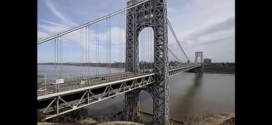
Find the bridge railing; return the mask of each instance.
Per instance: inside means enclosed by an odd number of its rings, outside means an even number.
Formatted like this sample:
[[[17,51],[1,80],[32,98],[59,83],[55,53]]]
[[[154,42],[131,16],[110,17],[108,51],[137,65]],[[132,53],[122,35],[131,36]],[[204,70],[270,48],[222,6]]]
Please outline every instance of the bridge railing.
[[[101,84],[109,82],[117,81],[119,80],[131,78],[143,75],[145,75],[148,73],[143,73],[131,74],[129,73],[123,74],[123,73],[116,76],[104,76],[107,78],[96,81],[93,80],[95,79],[87,79],[87,82],[84,84],[77,84],[70,86],[65,87],[61,87],[61,84],[59,84],[59,88],[57,87],[56,87],[53,89],[49,89],[45,91],[38,91],[38,96],[39,96],[55,93],[66,91],[72,90],[75,89],[87,87]],[[80,82],[80,78],[79,81],[77,82]],[[54,89],[57,88],[59,89]]]

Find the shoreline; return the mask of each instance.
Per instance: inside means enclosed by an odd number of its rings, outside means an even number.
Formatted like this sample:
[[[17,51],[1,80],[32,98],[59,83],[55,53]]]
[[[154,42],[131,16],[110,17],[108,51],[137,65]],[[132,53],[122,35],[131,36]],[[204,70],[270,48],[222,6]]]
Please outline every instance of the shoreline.
[[[63,121],[61,121],[65,119],[54,121],[43,121],[45,122],[38,121],[39,125],[50,125],[55,124],[64,125],[68,123],[71,125],[82,125],[86,124],[101,125],[111,124],[113,125],[123,123],[123,125],[139,125],[152,124],[153,122],[153,115],[149,113],[144,112],[140,112],[141,115],[137,121],[138,122],[130,122],[123,119],[119,117],[121,119],[111,118],[103,119],[98,119],[90,116],[86,116],[76,120],[73,122]],[[234,125],[235,123],[235,113],[229,112],[219,112],[217,113],[208,113],[203,115],[202,118],[199,118],[195,116],[187,116],[180,119],[175,119],[173,118],[169,119],[170,123],[177,125],[189,125],[193,124],[200,125],[206,125],[210,124],[215,125],[224,125],[222,124]],[[119,116],[123,114],[121,113],[116,113],[120,115]],[[69,116],[66,117],[69,118]]]

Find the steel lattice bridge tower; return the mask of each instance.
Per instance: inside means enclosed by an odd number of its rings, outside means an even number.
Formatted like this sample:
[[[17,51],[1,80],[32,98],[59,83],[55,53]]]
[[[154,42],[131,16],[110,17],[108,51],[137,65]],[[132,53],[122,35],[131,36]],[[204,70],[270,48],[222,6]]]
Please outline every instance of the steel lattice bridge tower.
[[[153,96],[153,110],[154,120],[158,124],[164,124],[168,121],[169,115],[169,91],[168,68],[168,44],[167,9],[166,0],[149,0],[149,1],[138,6],[128,10],[127,15],[127,28],[126,43],[127,41],[126,48],[126,61],[127,65],[126,67],[126,71],[131,72],[137,73],[139,68],[139,43],[138,38],[140,33],[144,28],[149,27],[153,28],[154,34],[154,71],[155,75],[154,77],[155,83],[147,89],[151,89],[148,91],[151,92]],[[139,100],[139,94],[140,90],[137,90],[126,93],[125,98],[125,103],[128,119],[134,120],[137,116],[137,112]],[[129,4],[134,4],[140,0],[132,0],[127,3]]]
[[[203,67],[197,61],[198,57],[202,57],[200,62],[202,65],[203,56],[203,52],[196,52],[195,57],[195,63],[191,63],[179,42],[171,25],[167,17],[167,0],[131,0],[127,2],[127,7],[120,10],[70,29],[53,35],[40,40],[38,40],[38,45],[54,39],[55,47],[55,64],[60,67],[60,78],[57,82],[61,81],[68,84],[57,84],[45,87],[46,91],[38,91],[38,95],[37,100],[38,104],[37,108],[41,113],[40,117],[43,116],[45,120],[73,111],[101,101],[117,96],[121,94],[125,94],[125,107],[123,113],[126,121],[137,121],[139,118],[139,95],[142,90],[147,92],[153,97],[153,123],[156,125],[162,125],[169,124],[170,113],[169,112],[169,76],[177,73]],[[111,17],[124,12],[127,14],[122,17],[126,18],[125,27],[126,31],[125,38],[125,72],[120,72],[116,74],[112,73],[93,76],[83,76],[72,78],[63,78],[62,69],[63,71],[63,45],[64,35],[71,33],[71,32],[83,30],[87,34],[89,26],[90,26],[104,20],[108,21],[106,27],[110,30],[110,19]],[[154,51],[153,60],[153,70],[150,72],[142,72],[139,62],[139,35],[143,29],[150,27],[154,33],[153,37],[154,39],[154,43],[152,47]],[[184,54],[188,61],[188,63],[182,63],[176,54],[177,51],[172,51],[168,46],[168,27],[173,35],[178,46],[181,51],[177,55]],[[169,54],[171,54],[180,62],[178,66],[169,66]],[[82,42],[84,37],[80,40],[85,47],[89,45],[88,35],[86,35],[86,43]],[[81,49],[82,54],[80,58],[81,60],[85,57],[89,56],[89,50],[85,56],[83,52],[87,49]],[[111,41],[110,34],[111,30],[108,31],[109,41]],[[96,51],[96,60],[98,59],[99,51]],[[106,48],[106,53],[110,53],[111,49]],[[44,83],[52,84],[52,81],[45,81]],[[96,35],[99,31],[96,26]],[[111,61],[110,62],[111,57],[109,55],[109,65]],[[95,67],[99,67],[97,63]]]

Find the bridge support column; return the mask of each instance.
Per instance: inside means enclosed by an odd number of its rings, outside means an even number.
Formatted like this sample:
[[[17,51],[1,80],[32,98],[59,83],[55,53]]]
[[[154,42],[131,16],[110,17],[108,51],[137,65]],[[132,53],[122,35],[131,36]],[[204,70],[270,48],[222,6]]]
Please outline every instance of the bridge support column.
[[[165,125],[169,124],[169,119],[170,115],[169,110],[169,78],[168,80],[169,75],[168,50],[168,36],[167,15],[167,4],[166,0],[151,0],[153,9],[153,13],[154,17],[153,21],[154,35],[155,35],[154,40],[154,69],[155,77],[154,75],[155,82],[153,85],[153,118],[154,124],[159,125]]]
[[[125,93],[125,103],[124,116],[125,120],[129,121],[133,121],[137,122],[139,119],[139,94],[140,90],[135,90]]]
[[[126,72],[130,72],[137,73],[139,68],[139,49],[138,38],[141,30],[147,27],[152,27],[154,34],[154,72],[155,74],[154,79],[155,83],[154,83],[152,88],[153,100],[153,116],[154,124],[158,125],[162,125],[169,124],[169,94],[168,67],[169,69],[168,62],[168,37],[167,14],[167,9],[166,0],[150,0],[136,7],[132,8],[127,11],[127,22],[126,32],[127,30],[126,39]],[[138,108],[139,96],[138,92],[131,92],[126,95],[126,105],[125,109],[129,112],[128,118],[133,118],[135,115],[134,111]],[[134,4],[139,0],[130,0],[127,5]]]

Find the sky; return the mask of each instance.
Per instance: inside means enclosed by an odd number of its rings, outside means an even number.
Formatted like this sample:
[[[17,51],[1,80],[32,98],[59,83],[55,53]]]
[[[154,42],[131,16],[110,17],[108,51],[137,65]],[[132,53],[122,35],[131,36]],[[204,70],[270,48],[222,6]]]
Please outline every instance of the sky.
[[[210,58],[214,62],[235,62],[235,0],[167,0],[167,4],[168,18],[183,48],[191,61],[194,60],[196,51],[202,51],[204,58]],[[86,29],[76,31],[62,37],[63,45],[63,62],[120,62],[120,61],[124,62],[125,56],[125,14],[121,13],[111,18],[107,21],[105,20],[90,26]],[[54,34],[71,28],[103,16],[126,7],[127,0],[82,0],[78,1],[74,0],[38,0],[38,29],[37,34],[39,39],[45,38]],[[153,32],[151,28],[147,28],[142,30],[139,37],[139,59],[143,61],[153,61],[153,40],[152,36]],[[54,41],[52,40],[45,43],[38,45],[38,62],[54,62],[55,60]],[[178,47],[169,29],[168,32],[168,47],[183,61],[187,61],[185,57]],[[88,44],[81,41],[81,38],[88,39]],[[173,60],[175,58],[169,54],[169,60]],[[89,35],[81,36],[86,30]],[[111,59],[107,58],[110,54]],[[111,47],[111,49],[106,48]]]

